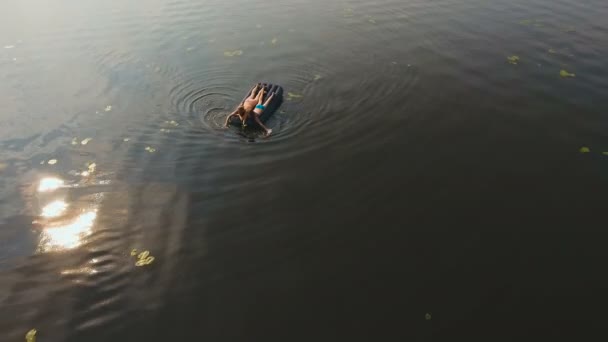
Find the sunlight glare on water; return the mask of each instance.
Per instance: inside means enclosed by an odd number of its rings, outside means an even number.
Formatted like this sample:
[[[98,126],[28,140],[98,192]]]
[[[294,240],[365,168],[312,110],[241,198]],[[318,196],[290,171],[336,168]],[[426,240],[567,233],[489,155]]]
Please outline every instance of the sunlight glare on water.
[[[64,213],[68,206],[68,205],[69,204],[62,200],[56,200],[43,207],[41,215],[43,217],[49,218],[53,217],[57,217]]]
[[[97,216],[97,212],[93,210],[91,211],[87,211],[81,214],[73,221],[64,225],[45,227],[39,243],[39,252],[61,251],[76,248],[85,242],[87,236],[89,236],[95,220]]]
[[[42,179],[41,179],[39,183],[38,191],[41,192],[48,192],[56,190],[64,185],[64,181],[61,179],[54,177],[46,177]]]

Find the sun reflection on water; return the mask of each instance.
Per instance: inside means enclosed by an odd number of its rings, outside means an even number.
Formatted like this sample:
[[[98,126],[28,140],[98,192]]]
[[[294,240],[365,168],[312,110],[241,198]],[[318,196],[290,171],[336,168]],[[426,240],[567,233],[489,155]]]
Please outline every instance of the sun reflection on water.
[[[81,214],[73,221],[63,225],[46,227],[43,231],[39,245],[39,250],[42,252],[66,250],[76,248],[85,242],[87,236],[91,235],[91,229],[97,216],[96,210],[86,211]]]
[[[43,217],[50,218],[57,217],[64,213],[68,206],[68,205],[65,201],[61,200],[56,200],[43,207],[42,210],[41,216]]]
[[[46,192],[53,191],[63,186],[65,182],[61,179],[54,177],[46,177],[41,179],[39,184],[38,191],[39,192]]]

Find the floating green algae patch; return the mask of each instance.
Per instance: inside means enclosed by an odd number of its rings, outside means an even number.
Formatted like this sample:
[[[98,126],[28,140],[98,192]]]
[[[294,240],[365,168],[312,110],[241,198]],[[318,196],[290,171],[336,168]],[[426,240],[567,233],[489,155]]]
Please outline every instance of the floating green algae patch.
[[[517,65],[520,60],[520,57],[515,55],[509,57],[507,57],[507,60],[510,64]]]
[[[345,8],[343,11],[343,16],[346,17],[352,17],[354,16],[353,12],[354,12],[352,8]]]
[[[32,329],[26,333],[25,338],[26,342],[36,342],[36,335],[37,331],[36,329]]]
[[[577,74],[571,73],[569,73],[569,72],[565,70],[561,70],[560,72],[560,76],[563,78],[575,77],[576,75]]]
[[[131,253],[131,256],[136,256],[137,260],[135,264],[135,266],[139,267],[148,265],[152,263],[155,259],[155,257],[151,255],[149,251],[147,250],[141,251],[143,252],[138,253],[137,249],[132,249]]]
[[[576,32],[576,29],[574,27],[570,26],[569,27],[565,27],[561,30],[564,32],[568,33],[572,33]]]
[[[226,51],[224,52],[224,56],[229,57],[237,56],[241,56],[243,53],[243,51],[241,50],[235,50],[231,51]]]

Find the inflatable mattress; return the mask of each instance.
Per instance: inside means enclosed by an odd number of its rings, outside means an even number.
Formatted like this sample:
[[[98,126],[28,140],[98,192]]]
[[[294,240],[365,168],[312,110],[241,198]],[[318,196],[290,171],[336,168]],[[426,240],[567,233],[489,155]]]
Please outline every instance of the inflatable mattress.
[[[268,105],[260,116],[260,120],[264,123],[275,113],[280,106],[282,102],[283,98],[283,88],[277,85],[269,84],[265,83],[261,83],[265,90],[266,91],[264,95],[263,102],[264,103],[270,94],[274,92],[275,94],[272,100]],[[242,125],[241,120],[237,117],[232,117],[230,121],[230,125]],[[251,116],[248,120],[247,125],[251,127],[257,126],[257,125]],[[242,104],[245,99],[249,97],[251,93],[251,89],[243,99]]]

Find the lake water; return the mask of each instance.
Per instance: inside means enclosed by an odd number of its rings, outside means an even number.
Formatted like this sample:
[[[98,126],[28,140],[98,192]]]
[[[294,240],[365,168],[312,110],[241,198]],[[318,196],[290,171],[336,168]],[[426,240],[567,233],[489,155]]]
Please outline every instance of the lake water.
[[[5,0],[0,5],[0,320],[0,341],[22,341],[27,332],[36,328],[38,341],[434,341],[520,341],[583,340],[606,322],[606,198],[608,188],[608,3],[604,0],[484,0],[288,1],[102,0],[79,1]],[[274,134],[267,138],[220,125],[252,85],[260,80],[283,85],[286,101],[268,123]]]

